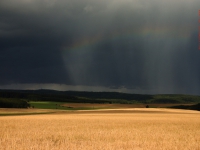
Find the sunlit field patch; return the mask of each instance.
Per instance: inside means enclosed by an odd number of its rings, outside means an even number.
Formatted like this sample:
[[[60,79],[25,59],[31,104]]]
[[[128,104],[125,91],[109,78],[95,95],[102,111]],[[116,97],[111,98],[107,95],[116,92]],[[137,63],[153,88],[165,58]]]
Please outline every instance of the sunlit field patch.
[[[148,149],[158,150],[162,149],[167,150],[171,149],[182,150],[196,150],[200,149],[200,112],[187,110],[160,109],[152,108],[148,109],[144,108],[138,108],[136,109],[119,109],[83,111],[65,112],[43,115],[19,116],[6,116],[0,117],[0,145],[1,145],[0,149],[11,150],[15,149],[22,150],[20,149],[27,150],[31,149],[38,150],[67,150],[65,149],[74,150],[83,150],[81,149],[90,150],[101,150],[103,149],[108,150],[125,149],[129,150],[138,149],[150,150]]]
[[[9,108],[0,108],[0,116],[7,116],[18,115],[22,115],[37,114],[42,114],[51,113],[55,112],[55,110],[47,109],[25,109]]]

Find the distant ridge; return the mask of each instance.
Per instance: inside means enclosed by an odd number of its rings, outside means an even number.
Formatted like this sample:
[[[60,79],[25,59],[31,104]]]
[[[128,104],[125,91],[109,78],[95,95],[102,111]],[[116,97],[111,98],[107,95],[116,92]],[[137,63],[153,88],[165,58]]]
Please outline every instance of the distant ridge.
[[[53,101],[51,100],[58,101],[64,101],[68,102],[70,99],[70,102],[75,101],[73,102],[89,101],[93,100],[95,102],[102,100],[100,101],[111,103],[161,103],[165,103],[163,104],[170,103],[199,103],[200,101],[200,96],[191,95],[177,94],[159,94],[155,95],[145,94],[132,94],[128,93],[110,92],[98,92],[78,91],[61,91],[42,89],[38,89],[40,90],[0,90],[0,97],[11,98],[17,98],[35,100],[43,100],[48,101],[46,100]]]

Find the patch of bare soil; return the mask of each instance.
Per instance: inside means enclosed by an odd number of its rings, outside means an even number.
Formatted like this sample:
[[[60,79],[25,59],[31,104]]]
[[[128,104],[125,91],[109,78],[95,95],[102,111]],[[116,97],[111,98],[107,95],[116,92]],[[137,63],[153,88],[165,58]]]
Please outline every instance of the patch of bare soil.
[[[149,107],[156,108],[161,108],[173,106],[179,105],[181,104],[101,104],[85,103],[67,103],[60,106],[71,108],[95,108],[93,109],[97,108],[101,109],[102,108],[112,108],[110,109],[115,108],[144,108],[148,105]],[[190,104],[182,104],[185,105],[192,105]]]

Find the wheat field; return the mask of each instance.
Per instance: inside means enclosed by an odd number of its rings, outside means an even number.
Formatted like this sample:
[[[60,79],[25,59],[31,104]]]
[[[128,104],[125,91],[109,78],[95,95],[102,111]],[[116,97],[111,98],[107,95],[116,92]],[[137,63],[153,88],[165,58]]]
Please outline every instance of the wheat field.
[[[148,149],[157,150],[200,150],[200,112],[196,111],[164,109],[149,109],[142,108],[138,109],[125,109],[93,111],[80,111],[68,113],[60,113],[40,115],[16,116],[0,116],[0,149],[3,150],[150,150]]]

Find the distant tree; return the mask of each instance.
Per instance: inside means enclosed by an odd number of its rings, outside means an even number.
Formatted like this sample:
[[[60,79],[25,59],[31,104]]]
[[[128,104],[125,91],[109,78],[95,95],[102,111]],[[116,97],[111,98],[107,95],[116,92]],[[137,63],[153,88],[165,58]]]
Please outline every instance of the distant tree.
[[[0,98],[0,108],[27,108],[31,106],[27,103],[27,101],[19,99],[4,98]]]

